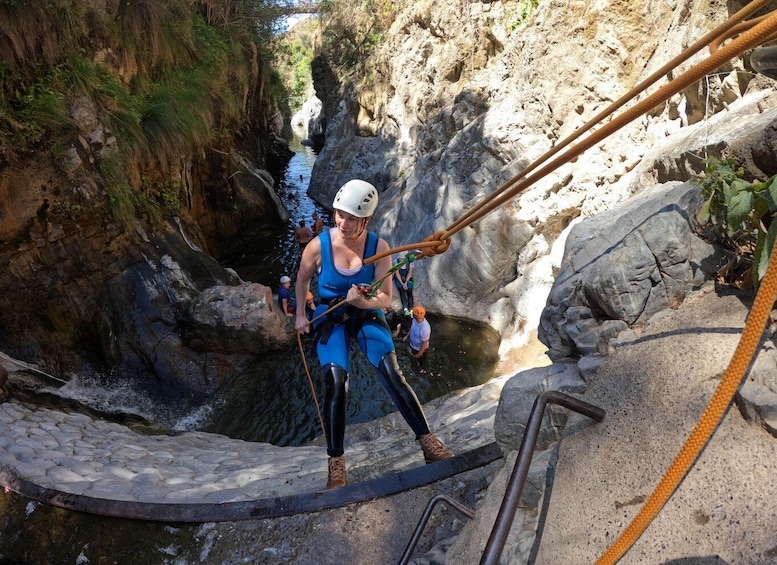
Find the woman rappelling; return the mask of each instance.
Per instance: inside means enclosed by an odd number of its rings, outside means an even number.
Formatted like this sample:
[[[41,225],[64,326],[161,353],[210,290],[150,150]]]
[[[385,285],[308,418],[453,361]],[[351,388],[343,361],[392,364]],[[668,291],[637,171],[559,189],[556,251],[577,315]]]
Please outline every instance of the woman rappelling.
[[[385,321],[382,309],[391,305],[392,284],[372,285],[377,280],[381,281],[390,276],[391,258],[387,255],[373,263],[365,264],[366,259],[389,251],[387,242],[365,229],[378,204],[378,192],[374,186],[362,180],[351,180],[340,188],[333,201],[335,227],[325,231],[307,245],[303,253],[296,283],[296,296],[305,296],[309,290],[311,280],[318,270],[318,289],[320,301],[313,318],[312,325],[316,333],[317,351],[325,382],[323,422],[329,459],[327,489],[343,486],[348,483],[344,455],[344,440],[351,343],[356,342],[374,368],[377,378],[386,389],[400,412],[415,433],[427,464],[454,456],[430,430],[418,398],[404,377],[397,362],[392,335]],[[304,303],[298,302],[296,314],[296,329],[301,333],[309,332],[311,325],[304,311]]]

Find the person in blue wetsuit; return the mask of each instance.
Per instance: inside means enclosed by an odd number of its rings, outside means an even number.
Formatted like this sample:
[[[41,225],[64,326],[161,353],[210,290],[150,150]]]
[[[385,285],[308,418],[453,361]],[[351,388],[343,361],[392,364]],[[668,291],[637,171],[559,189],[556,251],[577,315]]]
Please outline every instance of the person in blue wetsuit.
[[[377,378],[386,389],[400,412],[415,433],[427,463],[438,461],[453,455],[430,430],[421,406],[414,392],[405,379],[398,365],[391,333],[386,323],[382,309],[391,305],[391,281],[381,285],[373,295],[368,295],[365,288],[384,277],[391,266],[391,257],[387,256],[369,265],[364,265],[363,260],[390,249],[386,241],[367,231],[367,225],[378,204],[378,192],[370,183],[355,179],[344,184],[333,199],[334,227],[323,232],[309,243],[303,252],[296,282],[296,296],[305,296],[309,290],[311,280],[320,268],[318,279],[319,303],[313,317],[317,351],[325,382],[325,394],[323,415],[328,457],[328,489],[343,486],[348,483],[344,456],[344,441],[351,344],[356,343],[374,368]],[[311,323],[305,315],[304,304],[297,304],[295,329],[304,334],[310,331]],[[344,300],[344,304],[325,316],[315,319],[334,305]]]

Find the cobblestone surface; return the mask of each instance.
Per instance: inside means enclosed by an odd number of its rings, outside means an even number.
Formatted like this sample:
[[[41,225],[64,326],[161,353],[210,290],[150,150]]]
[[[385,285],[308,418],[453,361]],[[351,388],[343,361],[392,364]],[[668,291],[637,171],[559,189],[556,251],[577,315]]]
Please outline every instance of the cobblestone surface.
[[[5,429],[0,438],[0,468],[41,487],[101,499],[138,502],[217,503],[244,501],[321,491],[326,481],[327,459],[322,437],[303,447],[284,447],[232,439],[222,435],[197,432],[168,435],[148,435],[119,424],[94,419],[86,415],[30,406],[12,399],[0,405],[0,423]],[[422,454],[409,428],[397,412],[377,421],[347,427],[346,458],[350,483],[368,480],[424,464]],[[470,450],[493,441],[493,419],[506,376],[493,379],[486,384],[452,393],[424,406],[432,430],[455,452]]]

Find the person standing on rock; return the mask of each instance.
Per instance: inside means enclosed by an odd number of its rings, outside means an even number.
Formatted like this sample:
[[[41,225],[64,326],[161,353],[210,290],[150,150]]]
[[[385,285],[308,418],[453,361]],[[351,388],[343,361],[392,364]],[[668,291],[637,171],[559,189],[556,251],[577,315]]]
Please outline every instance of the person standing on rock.
[[[403,311],[405,316],[410,316],[414,305],[413,290],[414,282],[412,261],[408,262],[404,262],[407,256],[407,252],[400,256],[395,264],[403,263],[394,273],[394,282],[399,293]]]
[[[392,264],[389,256],[366,266],[363,260],[388,250],[388,243],[365,229],[378,204],[378,192],[374,186],[362,180],[355,179],[343,184],[333,200],[335,226],[323,232],[307,246],[303,253],[296,283],[296,295],[303,296],[309,291],[310,281],[319,268],[318,286],[320,302],[313,319],[329,310],[330,305],[346,302],[314,323],[317,341],[317,351],[325,382],[323,421],[329,459],[327,489],[347,485],[347,476],[344,455],[344,440],[351,343],[356,342],[375,370],[376,375],[415,434],[427,464],[454,456],[430,430],[418,398],[405,379],[398,365],[391,333],[385,321],[382,309],[390,306],[392,286],[389,282],[368,293],[371,284],[385,276]],[[298,304],[296,314],[296,329],[301,333],[308,333],[311,326],[302,304]]]

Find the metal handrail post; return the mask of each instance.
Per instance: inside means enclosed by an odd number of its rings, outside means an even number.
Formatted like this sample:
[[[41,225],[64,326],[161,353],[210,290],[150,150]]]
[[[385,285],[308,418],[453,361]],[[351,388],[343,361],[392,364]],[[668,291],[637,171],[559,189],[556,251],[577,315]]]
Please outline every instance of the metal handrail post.
[[[474,519],[475,515],[473,510],[448,496],[443,494],[437,494],[429,501],[418,525],[399,562],[399,565],[406,565],[409,561],[412,554],[430,517],[434,507],[438,502],[445,501],[470,519]]]
[[[497,565],[501,555],[516,513],[523,486],[529,470],[536,443],[540,430],[546,404],[557,404],[591,418],[598,422],[604,419],[606,412],[602,409],[558,391],[545,391],[536,398],[523,436],[515,466],[507,485],[504,498],[479,565]]]

